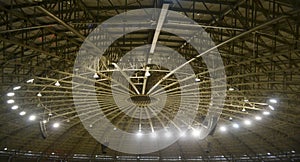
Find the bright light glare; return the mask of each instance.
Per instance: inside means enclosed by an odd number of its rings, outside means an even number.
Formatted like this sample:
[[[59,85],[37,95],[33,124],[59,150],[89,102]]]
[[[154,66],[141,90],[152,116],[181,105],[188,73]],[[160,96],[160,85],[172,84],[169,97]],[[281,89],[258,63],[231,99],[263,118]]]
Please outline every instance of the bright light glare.
[[[93,76],[93,78],[96,78],[94,79],[99,78],[98,74],[96,72]]]
[[[12,89],[14,90],[18,90],[22,87],[21,86],[17,86]]]
[[[60,86],[60,83],[57,81],[56,80],[55,86]]]
[[[201,80],[198,78],[195,79],[196,82],[200,82]]]
[[[233,123],[232,127],[233,126],[235,128],[239,128],[239,125],[237,123]]]
[[[272,105],[268,105],[268,107],[272,110],[274,110],[274,107]]]
[[[275,99],[270,99],[269,102],[272,103],[277,103],[277,100]]]
[[[47,124],[47,120],[46,120],[41,121],[45,124],[46,122]]]
[[[247,119],[244,121],[245,125],[251,125],[251,121]]]
[[[151,75],[149,71],[146,71],[145,76],[149,77]]]
[[[15,105],[10,108],[13,110],[15,110],[19,108],[18,105]]]
[[[269,111],[265,111],[264,110],[263,115],[270,115],[270,112]]]
[[[259,116],[255,116],[256,121],[257,120],[261,120],[263,118]]]
[[[220,129],[223,133],[224,132],[228,129],[224,126],[221,126]]]
[[[29,115],[29,120],[32,121],[33,121],[37,118],[36,117],[35,115],[31,115],[30,117]]]
[[[192,135],[195,137],[201,136],[200,135],[200,130],[198,129],[193,129]]]
[[[24,111],[22,111],[18,114],[22,116],[26,114],[26,112]]]
[[[39,97],[43,96],[42,95],[40,92],[36,95]]]
[[[230,87],[229,90],[230,91],[234,91],[234,88]]]
[[[6,94],[8,95],[7,96],[11,97],[15,95],[15,93],[14,92],[10,92]]]
[[[33,83],[34,79],[30,79],[25,82],[27,83]]]
[[[139,137],[141,137],[143,134],[141,130],[140,130],[135,134]]]
[[[13,99],[12,99],[6,101],[8,102],[6,103],[11,104],[15,102]]]
[[[61,125],[60,124],[56,122],[56,123],[53,124],[54,129],[55,128],[57,128]]]

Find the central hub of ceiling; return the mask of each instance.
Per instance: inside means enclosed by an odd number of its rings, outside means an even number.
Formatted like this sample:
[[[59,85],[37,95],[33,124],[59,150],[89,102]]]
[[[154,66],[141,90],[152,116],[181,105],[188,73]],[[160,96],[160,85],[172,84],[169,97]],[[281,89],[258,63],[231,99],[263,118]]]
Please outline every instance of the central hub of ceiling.
[[[128,101],[133,103],[137,106],[142,107],[146,107],[150,105],[152,103],[156,102],[157,100],[156,98],[152,97],[151,97],[148,95],[131,95],[133,96],[129,96],[131,97],[127,99]]]

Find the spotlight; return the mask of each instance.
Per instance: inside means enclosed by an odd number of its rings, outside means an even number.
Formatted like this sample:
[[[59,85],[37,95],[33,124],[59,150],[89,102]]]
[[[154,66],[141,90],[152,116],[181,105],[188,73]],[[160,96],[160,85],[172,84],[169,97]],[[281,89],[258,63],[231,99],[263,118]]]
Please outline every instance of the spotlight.
[[[142,130],[140,130],[136,133],[137,137],[140,137],[144,134],[140,131]]]
[[[12,99],[11,99],[7,100],[8,105],[9,104],[12,104],[16,102]]]
[[[55,86],[60,86],[60,85],[59,81],[56,81]]]
[[[45,124],[46,122],[47,124],[47,120],[46,120],[41,121]]]
[[[53,125],[54,128],[57,128],[61,125],[57,122],[55,122]]]
[[[263,115],[270,115],[270,112],[269,111],[265,111],[264,110]]]
[[[93,78],[97,79],[98,77],[99,79],[99,76],[96,72],[93,76]]]
[[[271,155],[270,151],[269,153],[268,151],[267,155]]]
[[[235,128],[239,128],[239,125],[237,123],[233,123],[232,127],[233,126]]]
[[[228,129],[224,126],[221,126],[220,129],[223,133],[224,132]]]
[[[34,79],[30,79],[25,82],[27,83],[33,83]]]
[[[231,117],[229,117],[230,122],[232,120],[234,119]]]
[[[15,105],[10,108],[13,110],[15,110],[19,108],[18,105]]]
[[[14,90],[18,90],[22,87],[21,86],[17,86],[12,89]]]
[[[145,76],[149,77],[151,75],[149,71],[146,71]]]
[[[10,92],[6,94],[8,95],[7,96],[11,97],[15,95],[15,93],[14,92]]]
[[[263,118],[259,116],[255,116],[256,121],[257,120],[261,120]]]
[[[269,102],[272,103],[277,103],[277,100],[275,99],[270,99]]]
[[[7,151],[9,149],[6,147],[4,147],[4,150]]]
[[[230,91],[234,91],[234,88],[230,87],[229,90]]]
[[[247,119],[245,121],[244,119],[244,124],[247,125],[251,125],[251,121]]]
[[[36,95],[39,97],[43,96],[42,95],[40,92]]]
[[[27,113],[25,111],[21,111],[19,114],[19,115],[23,116]]]
[[[31,115],[30,117],[29,115],[29,120],[32,121],[33,121],[37,118],[36,117],[35,115]]]
[[[198,129],[193,129],[192,135],[195,137],[201,136],[200,135],[200,130]]]

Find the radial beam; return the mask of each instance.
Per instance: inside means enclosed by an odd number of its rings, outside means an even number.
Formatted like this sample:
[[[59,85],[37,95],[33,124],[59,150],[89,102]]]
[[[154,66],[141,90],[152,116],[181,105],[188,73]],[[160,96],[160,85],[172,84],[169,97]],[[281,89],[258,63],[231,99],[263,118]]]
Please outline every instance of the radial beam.
[[[161,12],[159,18],[157,22],[157,24],[155,32],[151,46],[150,51],[150,53],[154,53],[154,52],[158,38],[159,35],[164,22],[166,17],[169,6],[169,4],[163,4]]]
[[[206,54],[218,48],[219,47],[224,45],[235,40],[244,36],[255,31],[268,25],[272,24],[281,20],[288,17],[287,15],[282,15],[284,16],[281,16],[266,22],[262,24],[248,30],[240,34],[228,39],[225,41],[203,52],[199,54],[193,58],[184,63],[171,71],[161,79],[152,87],[151,88],[147,93],[148,94],[149,94],[161,83],[166,79],[177,71],[182,68],[186,65],[200,57],[201,57]]]

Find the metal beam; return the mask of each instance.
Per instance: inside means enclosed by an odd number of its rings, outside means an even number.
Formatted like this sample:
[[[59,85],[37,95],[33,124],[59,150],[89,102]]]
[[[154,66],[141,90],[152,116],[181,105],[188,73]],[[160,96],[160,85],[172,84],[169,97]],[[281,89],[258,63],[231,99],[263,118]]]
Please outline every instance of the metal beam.
[[[175,72],[191,62],[213,50],[218,48],[219,47],[224,45],[235,40],[244,36],[255,31],[268,25],[273,24],[273,23],[281,20],[288,17],[288,16],[285,15],[271,20],[255,27],[250,29],[249,30],[244,32],[229,39],[213,47],[199,54],[195,57],[193,58],[181,65],[171,71],[155,84],[147,93],[148,94],[152,92],[157,86],[170,76],[175,73]]]

